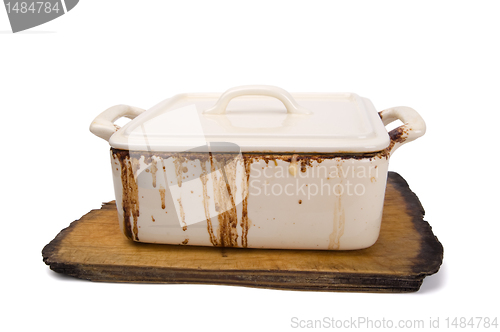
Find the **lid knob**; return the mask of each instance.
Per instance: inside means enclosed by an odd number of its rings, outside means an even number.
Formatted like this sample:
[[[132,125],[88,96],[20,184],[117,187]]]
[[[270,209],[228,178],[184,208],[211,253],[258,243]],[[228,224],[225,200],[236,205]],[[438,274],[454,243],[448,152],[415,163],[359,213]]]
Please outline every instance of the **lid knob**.
[[[244,86],[240,86],[232,88],[223,93],[214,106],[204,111],[203,114],[224,114],[229,103],[233,99],[241,96],[252,95],[259,95],[273,97],[281,101],[286,108],[288,113],[295,114],[311,114],[311,112],[299,105],[287,91],[278,87],[266,85],[248,85]]]

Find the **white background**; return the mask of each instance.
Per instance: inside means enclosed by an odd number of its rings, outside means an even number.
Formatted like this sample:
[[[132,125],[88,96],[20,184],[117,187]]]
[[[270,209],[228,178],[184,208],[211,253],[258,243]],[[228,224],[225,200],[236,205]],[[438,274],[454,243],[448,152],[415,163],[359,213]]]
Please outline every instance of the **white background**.
[[[446,317],[498,316],[498,276],[499,198],[498,141],[500,74],[500,3],[496,1],[248,1],[168,1],[82,0],[73,10],[58,19],[22,33],[12,34],[5,10],[0,9],[0,91],[2,159],[1,163],[2,251],[2,324],[12,330],[117,330],[121,331],[176,330],[195,327],[200,330],[288,330],[292,317],[307,319],[366,317],[373,319],[424,319],[440,317],[440,327],[444,326]],[[401,105],[414,107],[428,123],[426,136],[397,150],[389,168],[402,174],[423,203],[427,219],[444,247],[444,261],[440,272],[425,279],[420,292],[409,294],[375,294],[300,292],[204,285],[155,285],[92,283],[55,274],[42,261],[41,250],[63,228],[103,202],[114,200],[107,143],[91,134],[87,128],[95,116],[106,108],[121,103],[148,108],[166,98],[182,92],[219,92],[243,84],[272,84],[293,92],[354,92],[371,99],[378,110]]]

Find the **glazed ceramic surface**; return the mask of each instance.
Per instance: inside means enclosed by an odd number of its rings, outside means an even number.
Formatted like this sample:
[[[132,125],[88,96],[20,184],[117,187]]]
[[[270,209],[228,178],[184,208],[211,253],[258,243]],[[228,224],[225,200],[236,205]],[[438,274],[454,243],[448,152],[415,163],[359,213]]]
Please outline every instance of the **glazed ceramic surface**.
[[[169,244],[257,248],[342,250],[363,249],[375,243],[380,230],[389,158],[398,147],[425,134],[425,123],[412,108],[396,107],[378,113],[369,100],[350,93],[324,94],[291,94],[279,88],[267,86],[245,86],[231,89],[222,94],[186,94],[175,96],[146,111],[125,105],[114,106],[100,114],[91,125],[91,131],[110,142],[112,170],[120,226],[125,236],[134,241]],[[398,119],[405,124],[387,133],[384,126]],[[119,129],[112,123],[123,116],[134,119]]]

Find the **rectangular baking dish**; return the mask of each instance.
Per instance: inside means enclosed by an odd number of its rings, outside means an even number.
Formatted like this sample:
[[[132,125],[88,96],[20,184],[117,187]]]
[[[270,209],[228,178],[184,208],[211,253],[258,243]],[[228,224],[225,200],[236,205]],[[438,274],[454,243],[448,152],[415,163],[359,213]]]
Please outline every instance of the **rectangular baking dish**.
[[[380,230],[389,158],[398,147],[425,134],[425,123],[416,111],[407,107],[394,107],[378,113],[370,101],[352,93],[289,93],[278,87],[259,85],[233,88],[222,94],[199,93],[175,95],[146,111],[139,108],[123,105],[111,107],[96,117],[89,128],[93,133],[109,142],[113,177],[120,228],[128,239],[140,242],[185,245],[255,248],[346,250],[367,248],[376,242]],[[404,123],[388,133],[384,126],[398,119]],[[121,128],[113,123],[122,116],[133,119]]]

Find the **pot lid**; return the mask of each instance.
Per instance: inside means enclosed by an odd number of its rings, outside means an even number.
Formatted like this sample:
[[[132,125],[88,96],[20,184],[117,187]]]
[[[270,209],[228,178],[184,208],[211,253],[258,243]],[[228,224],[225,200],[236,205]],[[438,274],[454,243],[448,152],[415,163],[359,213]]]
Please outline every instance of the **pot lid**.
[[[177,95],[160,103],[139,115],[110,137],[109,143],[113,148],[146,151],[180,152],[194,149],[214,143],[224,142],[239,146],[242,152],[325,153],[360,153],[381,151],[389,145],[389,136],[376,110],[370,101],[353,93],[289,93],[277,87],[259,85],[237,87],[222,93],[198,93]]]

